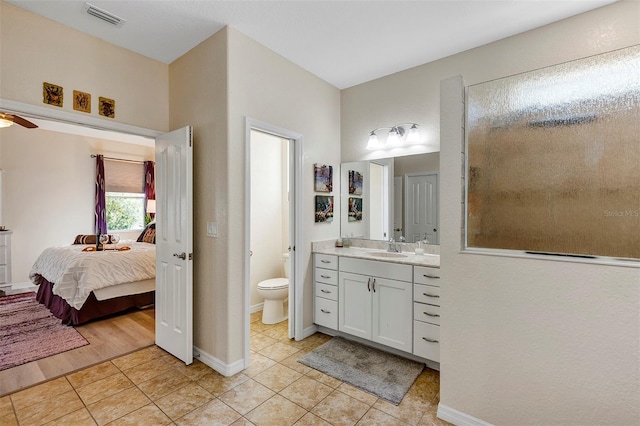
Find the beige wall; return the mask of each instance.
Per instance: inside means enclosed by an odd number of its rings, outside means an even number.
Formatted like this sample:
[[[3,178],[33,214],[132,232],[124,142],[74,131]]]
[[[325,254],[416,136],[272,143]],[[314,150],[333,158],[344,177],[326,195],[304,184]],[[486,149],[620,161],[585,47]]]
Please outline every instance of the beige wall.
[[[115,119],[104,119],[155,130],[166,131],[168,122],[168,66],[164,64],[82,33],[4,2],[0,0],[0,98],[65,111],[83,116],[88,114],[73,111],[73,89],[92,94],[92,108],[91,117],[102,118],[98,113],[98,97],[105,97],[115,100]],[[42,100],[42,85],[44,81],[64,87],[64,103],[62,108],[45,105]]]
[[[101,153],[107,156],[141,161],[154,159],[154,148],[39,129],[25,129],[19,126],[2,129],[0,144],[0,169],[4,169],[2,194],[3,224],[13,231],[12,242],[12,281],[16,283],[29,281],[29,273],[36,259],[46,247],[71,244],[76,234],[94,234],[94,203],[95,159],[90,158],[91,154]],[[122,238],[137,238],[139,232],[120,233]]]
[[[226,228],[228,213],[227,186],[229,167],[227,156],[228,127],[227,122],[228,87],[227,62],[227,31],[222,29],[170,65],[170,129],[192,124],[194,137],[193,146],[193,195],[194,295],[194,346],[226,362],[228,358],[229,337],[227,331],[231,307],[228,302],[229,284],[229,272],[227,268],[227,249],[229,234]],[[206,222],[218,223],[219,238],[206,237]]]
[[[238,361],[244,356],[243,323],[244,291],[244,257],[250,248],[244,246],[245,122],[247,117],[303,134],[305,151],[303,176],[304,198],[302,202],[302,232],[306,243],[299,250],[303,255],[303,271],[305,291],[304,327],[312,326],[312,288],[310,241],[335,237],[339,234],[339,222],[317,225],[313,221],[313,162],[321,162],[338,166],[339,160],[339,91],[333,87],[231,28],[225,28],[189,52],[170,66],[171,129],[188,124],[194,124],[194,189],[194,249],[197,261],[194,265],[194,329],[194,342],[197,347],[228,365]],[[218,222],[220,237],[215,239],[201,236],[207,221]]]
[[[450,113],[440,118],[440,80],[461,74],[468,85],[640,43],[640,2],[623,1],[585,14],[343,91],[342,96],[342,160],[358,160],[370,155],[364,151],[367,132],[383,123],[417,121],[442,147],[440,162],[441,184],[441,247],[442,298],[441,355],[441,404],[493,424],[636,424],[640,419],[638,407],[640,380],[639,375],[640,273],[637,268],[570,262],[465,254],[460,253],[461,217],[461,133],[462,89],[454,86],[442,100]]]
[[[242,339],[241,307],[243,303],[243,284],[244,280],[243,259],[249,248],[244,246],[244,198],[245,118],[251,118],[302,134],[304,141],[304,156],[302,170],[301,228],[304,244],[296,249],[303,259],[301,264],[304,280],[304,309],[303,327],[310,327],[313,321],[312,296],[312,262],[310,250],[311,241],[334,238],[339,235],[339,218],[335,218],[333,222],[316,224],[314,220],[313,163],[332,165],[336,171],[340,163],[339,149],[340,143],[340,91],[323,81],[233,29],[229,29],[229,155],[228,160],[231,165],[229,172],[229,233],[234,237],[229,240],[228,252],[229,285],[232,290],[232,297],[228,300],[234,313],[227,334]],[[230,354],[232,360],[242,356],[242,346],[235,344]],[[334,189],[338,188],[337,173],[334,177]],[[332,195],[338,200],[338,193],[335,189]]]

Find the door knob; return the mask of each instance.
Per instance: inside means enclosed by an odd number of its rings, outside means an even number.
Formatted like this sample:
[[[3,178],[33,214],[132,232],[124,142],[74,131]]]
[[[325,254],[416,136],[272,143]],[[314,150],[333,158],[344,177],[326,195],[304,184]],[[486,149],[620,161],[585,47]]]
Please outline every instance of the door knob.
[[[181,259],[184,260],[186,259],[186,253],[184,252],[180,254],[178,253],[174,253],[173,256]]]

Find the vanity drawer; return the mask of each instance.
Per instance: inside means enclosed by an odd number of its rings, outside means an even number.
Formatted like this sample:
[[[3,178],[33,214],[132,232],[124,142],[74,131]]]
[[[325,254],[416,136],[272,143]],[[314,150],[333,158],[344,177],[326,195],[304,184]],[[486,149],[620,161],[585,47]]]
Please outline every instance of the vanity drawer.
[[[328,269],[337,270],[338,268],[338,257],[334,255],[319,254],[315,254],[315,266]]]
[[[426,267],[420,266],[414,266],[414,278],[413,282],[419,284],[423,284],[435,286],[440,286],[439,280],[440,276],[440,272],[439,268]]]
[[[7,246],[4,246],[0,245],[0,265],[6,265],[7,263]]]
[[[437,325],[440,325],[440,307],[432,305],[423,304],[414,302],[414,320],[426,322]]]
[[[7,277],[7,273],[6,266],[4,265],[0,265],[0,284],[6,284],[8,280]]]
[[[440,306],[440,287],[428,285],[414,284],[414,293],[413,297],[415,302],[426,303],[426,304]]]
[[[324,298],[332,300],[337,300],[338,294],[338,287],[336,286],[317,282],[315,285],[315,296]]]
[[[315,297],[314,320],[315,324],[329,328],[334,330],[338,330],[338,301],[330,300],[319,297]]]
[[[419,321],[414,321],[413,346],[413,354],[417,356],[431,360],[436,362],[440,362],[440,354],[439,337],[440,327],[435,325],[430,324]]]
[[[320,268],[315,268],[314,277],[316,283],[324,283],[336,286],[338,282],[338,270],[332,270]]]

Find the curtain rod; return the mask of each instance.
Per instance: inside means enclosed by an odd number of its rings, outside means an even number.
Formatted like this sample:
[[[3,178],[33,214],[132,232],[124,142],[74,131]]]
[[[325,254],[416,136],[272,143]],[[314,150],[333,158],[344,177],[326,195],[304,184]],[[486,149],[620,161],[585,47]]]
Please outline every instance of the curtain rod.
[[[104,159],[113,160],[113,161],[128,162],[143,164],[145,161],[136,160],[132,160],[116,158],[103,156]],[[91,154],[90,156],[91,158],[95,158],[98,156],[95,154]]]

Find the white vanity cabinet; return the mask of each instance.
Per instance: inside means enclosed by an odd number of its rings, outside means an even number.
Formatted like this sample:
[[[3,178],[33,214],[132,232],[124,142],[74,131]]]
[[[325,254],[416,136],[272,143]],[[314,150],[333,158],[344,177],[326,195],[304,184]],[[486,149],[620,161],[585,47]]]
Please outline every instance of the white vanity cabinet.
[[[342,332],[369,340],[407,352],[412,352],[412,337],[413,267],[408,265],[341,257],[338,278],[338,297],[339,303],[338,330]]]
[[[413,354],[436,362],[440,362],[440,284],[440,272],[438,268],[414,266],[413,305],[414,318],[413,325]]]
[[[314,254],[314,323],[334,330],[338,330],[338,257],[333,255],[319,254]]]

